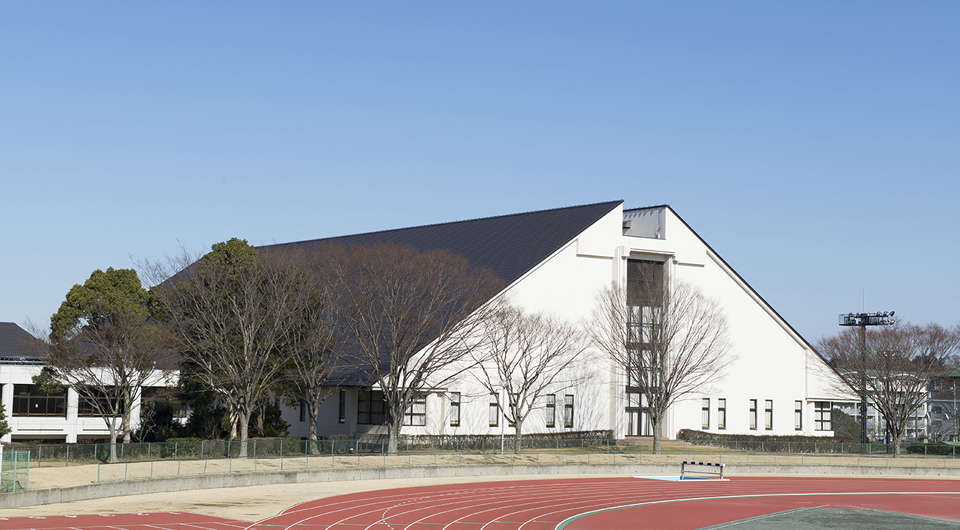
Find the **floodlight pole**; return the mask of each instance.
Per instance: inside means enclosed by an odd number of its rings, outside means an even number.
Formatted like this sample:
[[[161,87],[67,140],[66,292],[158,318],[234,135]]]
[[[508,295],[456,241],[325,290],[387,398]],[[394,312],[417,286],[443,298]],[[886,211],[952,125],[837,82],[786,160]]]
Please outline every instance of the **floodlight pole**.
[[[839,319],[839,326],[856,326],[860,328],[860,351],[861,355],[860,376],[860,393],[861,401],[860,405],[861,419],[861,444],[869,444],[869,439],[867,429],[867,416],[866,369],[867,358],[866,335],[866,326],[883,325],[890,325],[894,323],[893,319],[894,311],[887,312],[867,313],[856,313],[840,314]]]

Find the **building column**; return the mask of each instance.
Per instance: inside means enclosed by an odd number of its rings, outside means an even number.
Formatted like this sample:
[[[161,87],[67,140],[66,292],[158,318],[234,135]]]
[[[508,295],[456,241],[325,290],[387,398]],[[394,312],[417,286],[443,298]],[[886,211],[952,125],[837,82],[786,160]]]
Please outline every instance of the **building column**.
[[[0,440],[1,442],[10,443],[12,440],[12,431],[14,427],[12,420],[13,412],[14,385],[11,383],[2,384],[2,390],[0,390],[0,401],[3,404],[5,412],[5,418],[7,421],[8,425],[11,429],[11,433],[4,435]]]
[[[78,428],[80,428],[78,420],[79,396],[77,392],[71,387],[67,387],[66,404],[66,434],[65,443],[77,443]]]

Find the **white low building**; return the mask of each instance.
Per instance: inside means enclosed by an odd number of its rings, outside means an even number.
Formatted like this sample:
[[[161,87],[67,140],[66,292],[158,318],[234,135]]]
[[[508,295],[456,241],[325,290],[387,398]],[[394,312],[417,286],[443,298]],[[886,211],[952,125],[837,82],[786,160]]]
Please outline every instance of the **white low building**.
[[[660,262],[669,279],[690,283],[721,304],[728,324],[731,362],[720,379],[670,409],[662,434],[671,439],[682,429],[702,430],[721,434],[832,435],[831,412],[834,402],[851,400],[835,391],[834,373],[803,338],[668,205],[625,210],[621,201],[588,205],[278,245],[312,250],[332,241],[346,245],[366,245],[389,241],[411,245],[420,250],[443,249],[466,257],[472,264],[489,268],[508,283],[501,295],[527,310],[550,313],[577,322],[587,322],[596,306],[598,293],[613,282],[625,286],[632,261]],[[598,351],[592,351],[586,379],[572,386],[558,386],[552,395],[544,397],[524,424],[524,433],[550,433],[566,431],[612,431],[617,438],[651,435],[646,417],[627,388],[624,373]],[[471,373],[462,373],[455,383],[428,395],[408,412],[403,434],[512,434],[486,392]],[[385,432],[382,396],[359,380],[332,390],[319,412],[318,433],[322,435],[351,435]],[[308,426],[302,411],[286,410],[283,418],[291,424],[291,436],[306,436]]]
[[[40,373],[45,364],[44,359],[31,357],[23,342],[32,338],[28,333],[14,323],[0,323],[0,397],[11,432],[0,438],[2,442],[37,440],[47,443],[80,443],[109,440],[109,431],[103,418],[73,388],[67,387],[62,393],[51,394],[40,392],[33,383],[32,378]],[[136,431],[140,424],[141,394],[134,399],[131,418],[132,430]],[[158,372],[155,382],[156,387],[145,388],[144,392],[150,393],[153,389],[175,384],[175,377],[170,381]]]

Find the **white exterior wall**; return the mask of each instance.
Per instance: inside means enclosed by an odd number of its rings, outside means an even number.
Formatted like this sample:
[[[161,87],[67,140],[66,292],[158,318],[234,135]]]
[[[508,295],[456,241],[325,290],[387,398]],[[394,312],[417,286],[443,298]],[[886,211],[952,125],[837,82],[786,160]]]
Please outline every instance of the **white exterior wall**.
[[[83,442],[90,439],[103,439],[109,437],[109,431],[103,418],[98,416],[78,416],[79,395],[71,388],[67,388],[65,416],[15,416],[13,412],[14,384],[32,385],[32,377],[40,373],[42,366],[38,365],[0,364],[0,395],[11,432],[1,438],[0,441],[47,439],[53,441],[64,441],[68,443]],[[134,431],[139,428],[140,418],[140,397],[138,394],[132,406],[131,427]],[[173,384],[158,375],[150,386],[162,386]],[[121,419],[116,418],[118,426]]]
[[[664,240],[623,235],[623,209],[618,206],[508,287],[503,294],[511,302],[530,311],[543,312],[585,324],[590,321],[599,291],[614,281],[625,282],[627,259],[664,260],[670,280],[690,283],[721,303],[728,321],[732,360],[722,378],[671,408],[663,431],[666,438],[674,438],[680,429],[701,430],[701,398],[710,398],[710,432],[735,434],[832,435],[832,431],[814,431],[813,401],[849,401],[849,396],[839,395],[832,381],[835,375],[797,334],[669,208],[664,208]],[[546,428],[543,401],[539,402],[523,425],[524,433],[603,430],[612,430],[619,439],[626,433],[624,377],[620,370],[598,351],[590,351],[585,372],[589,377],[574,388],[556,385],[555,428]],[[513,428],[506,426],[501,416],[498,427],[488,425],[489,395],[472,374],[462,373],[442,390],[461,393],[460,426],[450,426],[447,395],[438,393],[428,396],[426,427],[403,427],[403,434],[513,434]],[[338,400],[334,394],[321,409],[318,433],[324,435],[386,431],[375,427],[356,425],[356,391],[348,390],[346,424],[337,424]],[[563,420],[565,394],[574,395],[574,426],[566,430]],[[726,398],[726,429],[717,429],[717,398]],[[757,399],[757,429],[750,429],[748,418],[749,399]],[[765,400],[773,400],[773,429],[764,429]],[[796,400],[803,402],[802,430],[795,429],[794,408]],[[292,435],[306,435],[306,423],[289,421]]]

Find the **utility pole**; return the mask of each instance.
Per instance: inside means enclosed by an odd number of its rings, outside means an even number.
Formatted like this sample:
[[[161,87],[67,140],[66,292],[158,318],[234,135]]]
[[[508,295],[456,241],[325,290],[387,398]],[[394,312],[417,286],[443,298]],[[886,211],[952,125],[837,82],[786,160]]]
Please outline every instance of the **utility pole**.
[[[860,393],[861,401],[860,405],[861,429],[861,444],[869,444],[867,428],[867,394],[866,389],[867,365],[866,326],[889,325],[893,324],[894,311],[887,312],[867,313],[856,313],[840,314],[839,319],[839,326],[856,326],[860,328],[860,350],[861,356],[860,375]]]

